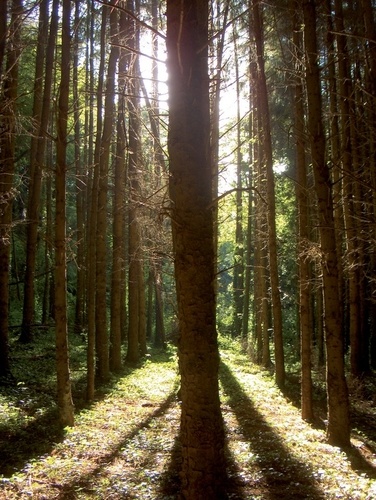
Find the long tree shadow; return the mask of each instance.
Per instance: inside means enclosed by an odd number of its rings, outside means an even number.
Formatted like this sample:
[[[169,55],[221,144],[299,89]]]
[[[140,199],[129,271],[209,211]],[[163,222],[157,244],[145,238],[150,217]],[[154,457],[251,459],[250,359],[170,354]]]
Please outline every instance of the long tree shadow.
[[[222,360],[220,368],[220,379],[223,389],[229,398],[229,404],[236,416],[242,434],[249,443],[253,461],[250,465],[259,471],[258,482],[255,481],[255,491],[260,486],[260,482],[266,486],[268,491],[268,499],[286,499],[299,498],[313,500],[320,500],[325,498],[324,493],[318,488],[313,475],[313,471],[305,464],[296,459],[289,451],[279,436],[266,421],[263,416],[256,408],[227,365]]]
[[[359,473],[364,473],[372,479],[376,479],[376,468],[375,464],[376,444],[376,417],[375,412],[365,405],[361,406],[355,397],[352,401],[350,392],[350,414],[352,429],[353,427],[352,437],[358,437],[363,444],[359,447],[353,446],[344,450],[351,464],[353,469]],[[314,394],[314,409],[315,417],[311,425],[315,428],[325,430],[326,427],[324,421],[327,414],[327,404],[325,387],[315,384],[313,388]],[[286,377],[286,384],[285,388],[282,392],[286,399],[294,405],[297,409],[301,410],[300,389],[299,375],[289,373]],[[366,393],[360,396],[366,400],[371,396]]]
[[[96,459],[96,464],[95,468],[91,469],[89,473],[83,474],[79,477],[75,476],[71,481],[65,483],[60,488],[60,494],[59,498],[75,498],[75,492],[79,489],[80,493],[92,492],[92,486],[93,478],[100,474],[102,470],[119,457],[129,441],[133,440],[142,430],[148,427],[154,419],[163,417],[176,400],[176,386],[161,404],[143,420],[137,425],[117,443],[112,447],[108,453],[104,453],[99,459]],[[149,452],[144,448],[144,460],[150,462],[152,458],[148,455],[154,454],[158,451],[152,448]],[[128,498],[125,491],[121,498]]]
[[[15,407],[19,406],[29,417],[23,423],[9,419],[8,423],[3,423],[0,427],[0,475],[10,477],[17,471],[21,470],[32,460],[42,455],[47,454],[60,442],[64,439],[65,433],[64,427],[60,424],[58,412],[55,401],[55,394],[46,389],[41,391],[39,382],[14,379],[12,385],[0,386],[0,395],[6,397]],[[88,403],[85,398],[86,382],[86,374],[75,380],[72,386],[73,399],[75,406],[75,414],[79,415],[81,411],[89,409],[100,401],[106,398],[116,386],[120,379],[128,376],[134,371],[141,367],[144,363],[140,362],[135,366],[125,365],[120,373],[111,376],[110,381],[97,387],[94,401]],[[39,410],[46,407],[45,411]]]

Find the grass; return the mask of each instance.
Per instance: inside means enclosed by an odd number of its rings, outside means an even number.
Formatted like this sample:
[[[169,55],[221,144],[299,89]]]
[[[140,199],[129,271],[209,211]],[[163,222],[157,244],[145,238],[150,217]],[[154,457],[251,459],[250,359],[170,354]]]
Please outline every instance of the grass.
[[[178,385],[176,355],[172,349],[166,352],[151,350],[150,355],[137,367],[127,367],[105,387],[101,387],[96,401],[88,407],[84,402],[85,376],[79,361],[84,355],[84,347],[77,338],[71,341],[73,387],[77,412],[75,428],[59,429],[54,398],[53,354],[50,344],[51,339],[39,338],[33,350],[14,344],[12,352],[16,382],[0,389],[0,498],[67,499],[173,499],[179,497],[179,468],[180,464],[179,431],[180,405],[176,396]],[[375,418],[374,394],[370,385],[352,388],[354,403],[353,414],[357,424],[352,447],[348,454],[326,444],[324,430],[307,424],[301,420],[295,397],[299,388],[291,378],[288,399],[277,389],[270,373],[252,365],[236,343],[221,339],[220,385],[222,408],[227,436],[228,473],[229,477],[228,499],[351,499],[372,500],[376,498],[376,461],[373,423]]]

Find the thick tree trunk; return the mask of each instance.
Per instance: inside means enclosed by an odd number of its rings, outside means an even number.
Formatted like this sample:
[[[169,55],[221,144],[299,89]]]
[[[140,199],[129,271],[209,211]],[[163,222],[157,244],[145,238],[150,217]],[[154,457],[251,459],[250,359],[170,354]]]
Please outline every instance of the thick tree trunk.
[[[182,497],[191,500],[224,498],[225,463],[224,458],[224,432],[218,390],[218,374],[219,358],[215,320],[214,251],[212,202],[212,185],[210,143],[209,90],[207,50],[208,40],[208,2],[204,0],[167,0],[167,38],[169,85],[169,129],[168,146],[170,158],[170,194],[172,202],[172,223],[180,337],[179,342],[179,359],[181,374],[182,413],[181,417],[182,467]]]

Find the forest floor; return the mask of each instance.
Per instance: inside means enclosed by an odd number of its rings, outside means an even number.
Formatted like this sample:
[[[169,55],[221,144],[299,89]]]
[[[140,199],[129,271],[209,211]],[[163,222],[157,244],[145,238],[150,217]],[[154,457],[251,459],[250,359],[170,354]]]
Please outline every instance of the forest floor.
[[[24,347],[12,348],[16,382],[0,389],[0,499],[30,498],[39,500],[46,499],[179,499],[179,469],[180,463],[179,432],[180,404],[177,397],[178,379],[175,351],[159,352],[152,350],[150,356],[137,367],[126,367],[124,372],[98,391],[96,401],[87,407],[83,400],[85,375],[80,369],[78,361],[84,353],[84,347],[77,344],[72,359],[73,386],[77,411],[75,427],[62,430],[58,428],[54,403],[53,348],[44,345],[38,350]],[[322,421],[324,398],[323,387],[318,384],[315,393],[318,420],[315,426],[302,422],[297,404],[299,390],[298,377],[289,376],[285,396],[278,390],[270,373],[250,363],[249,358],[228,340],[222,338],[220,379],[221,401],[227,436],[228,482],[228,499],[292,500],[297,499],[351,499],[376,500],[376,405],[374,387],[358,384],[352,387],[353,446],[346,453],[326,443]]]

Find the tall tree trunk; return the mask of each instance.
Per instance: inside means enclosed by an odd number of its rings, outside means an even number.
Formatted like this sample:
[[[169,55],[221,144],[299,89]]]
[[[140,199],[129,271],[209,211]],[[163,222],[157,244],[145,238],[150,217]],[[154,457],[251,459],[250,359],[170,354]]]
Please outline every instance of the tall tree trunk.
[[[118,78],[119,96],[117,116],[117,135],[116,154],[114,172],[113,228],[112,232],[113,236],[112,266],[111,285],[111,319],[110,342],[110,367],[112,371],[119,371],[122,365],[121,354],[122,328],[122,310],[124,307],[122,289],[122,285],[123,269],[125,265],[124,254],[124,234],[125,194],[126,142],[125,119],[126,104],[125,93],[127,61],[127,56],[124,48],[120,48],[119,61],[119,74]],[[125,38],[127,23],[127,17],[124,11],[120,11],[119,16],[119,32],[118,41],[120,45]]]
[[[73,82],[73,97],[75,148],[76,193],[76,240],[77,250],[76,261],[77,265],[76,272],[75,318],[74,323],[74,330],[76,334],[82,334],[84,327],[84,299],[85,277],[85,236],[85,215],[84,208],[86,205],[86,180],[85,182],[86,171],[84,168],[85,163],[82,158],[81,119],[79,88],[79,79],[78,75],[79,61],[80,26],[81,22],[81,0],[77,0],[75,7],[74,34]]]
[[[302,33],[299,28],[301,21],[297,14],[296,3],[292,1],[293,21],[293,45],[295,49],[295,93],[294,97],[295,111],[296,155],[295,159],[296,177],[296,195],[298,207],[298,252],[299,274],[299,316],[301,360],[301,412],[303,420],[313,421],[312,382],[311,366],[312,362],[312,330],[310,270],[310,265],[307,253],[309,236],[308,201],[308,190],[305,151],[306,147],[305,134],[305,125],[304,92],[302,80],[303,76],[302,54]]]
[[[140,354],[146,354],[146,332],[145,297],[143,271],[141,232],[140,219],[140,206],[139,202],[141,186],[140,172],[141,166],[140,141],[139,76],[138,57],[136,53],[130,53],[130,71],[128,107],[129,111],[129,150],[128,173],[130,193],[129,212],[129,285],[128,290],[129,312],[129,323],[127,359],[132,362],[137,361]],[[138,41],[138,27],[132,18],[129,20],[130,34],[129,46],[137,51]],[[128,10],[135,12],[133,0],[128,0]]]
[[[234,255],[233,282],[234,306],[233,329],[233,336],[241,336],[241,331],[244,297],[244,245],[243,222],[243,212],[242,169],[241,134],[240,92],[239,69],[238,51],[236,41],[236,34],[234,30],[235,75],[236,81],[237,104],[236,123],[237,142],[236,161],[236,184],[237,188],[236,195],[236,212],[235,245]]]
[[[33,156],[31,158],[30,171],[31,175],[27,214],[28,222],[27,228],[26,261],[24,292],[23,317],[20,340],[24,342],[29,342],[32,338],[31,325],[33,321],[34,311],[35,279],[35,272],[38,243],[38,231],[40,212],[40,201],[42,189],[42,177],[46,146],[46,141],[50,116],[52,84],[54,68],[54,60],[56,47],[55,44],[58,27],[59,7],[60,1],[54,0],[52,6],[50,26],[50,30],[45,58],[40,54],[38,55],[43,59],[35,64],[42,64],[45,59],[45,67],[43,97],[42,107],[38,121],[37,134],[34,140],[35,147],[32,147]]]
[[[259,129],[262,135],[263,153],[264,155],[263,160],[266,172],[267,194],[268,244],[273,320],[274,347],[275,353],[275,377],[278,387],[283,388],[285,381],[284,353],[282,329],[282,311],[279,285],[278,266],[277,245],[276,226],[275,191],[270,121],[270,116],[268,100],[268,94],[265,71],[264,50],[262,23],[260,8],[260,0],[251,0],[253,16],[257,59],[257,80],[258,88],[257,97],[260,110],[261,120],[261,125]]]
[[[98,198],[96,236],[97,249],[96,254],[96,339],[97,373],[100,380],[104,381],[109,378],[109,347],[107,321],[107,202],[108,180],[111,141],[114,130],[115,102],[115,87],[116,69],[119,49],[116,43],[118,28],[118,10],[110,7],[110,40],[111,48],[107,68],[107,75],[105,93],[103,128],[100,147],[99,158]]]
[[[55,192],[56,196],[55,231],[55,313],[56,337],[57,385],[58,405],[61,423],[65,426],[72,426],[74,422],[74,409],[72,400],[69,367],[68,342],[67,309],[66,252],[66,176],[67,166],[66,162],[68,110],[69,100],[70,66],[70,24],[71,0],[63,0],[62,11],[62,38],[61,61],[61,76],[59,90],[57,125],[56,166]]]
[[[3,73],[3,66],[5,54],[8,26],[7,28],[8,10],[8,2],[2,1],[4,2],[0,2],[0,80],[2,79]]]
[[[10,26],[6,49],[6,65],[4,79],[4,88],[0,91],[2,95],[0,101],[0,123],[1,127],[0,144],[0,376],[7,376],[10,372],[8,337],[9,305],[9,272],[11,241],[12,219],[12,206],[14,194],[13,182],[15,166],[15,138],[16,116],[16,106],[18,83],[18,75],[20,48],[20,32],[22,23],[23,5],[22,0],[12,0],[11,7]],[[1,14],[6,17],[6,9],[2,9]]]
[[[349,403],[344,367],[344,355],[342,329],[342,319],[340,315],[340,300],[338,288],[338,274],[335,232],[330,174],[325,155],[326,142],[324,132],[322,116],[321,87],[318,59],[316,28],[316,10],[314,0],[302,0],[304,19],[304,33],[306,57],[306,76],[308,115],[308,130],[311,147],[311,153],[315,183],[315,190],[318,203],[319,229],[322,259],[322,271],[324,302],[324,314],[327,361],[328,426],[327,431],[329,443],[336,446],[347,447],[350,443]]]
[[[87,298],[88,332],[87,355],[87,400],[93,400],[95,388],[95,371],[96,365],[95,361],[96,341],[96,261],[97,246],[96,244],[97,226],[98,193],[99,179],[99,164],[101,139],[103,118],[102,119],[103,91],[103,86],[105,62],[105,44],[106,40],[107,8],[103,6],[101,20],[100,62],[98,73],[98,87],[96,93],[97,99],[96,132],[94,154],[91,158],[93,163],[89,162],[91,179],[90,204],[88,226],[88,265]],[[95,11],[94,0],[89,0],[90,22],[90,76],[94,71],[94,56],[95,52],[94,43],[94,15]],[[93,116],[90,115],[89,131],[91,137],[94,133],[94,124]],[[90,79],[89,84],[90,96],[94,93],[93,79]]]
[[[215,320],[214,251],[212,200],[212,179],[210,145],[209,81],[208,76],[208,2],[204,0],[167,0],[167,65],[169,77],[169,126],[168,147],[170,158],[170,188],[174,253],[180,339],[178,345],[181,380],[182,411],[181,416],[182,470],[182,497],[188,499],[213,499],[224,498],[225,461],[224,456],[224,432],[219,399],[218,376],[219,358]]]

